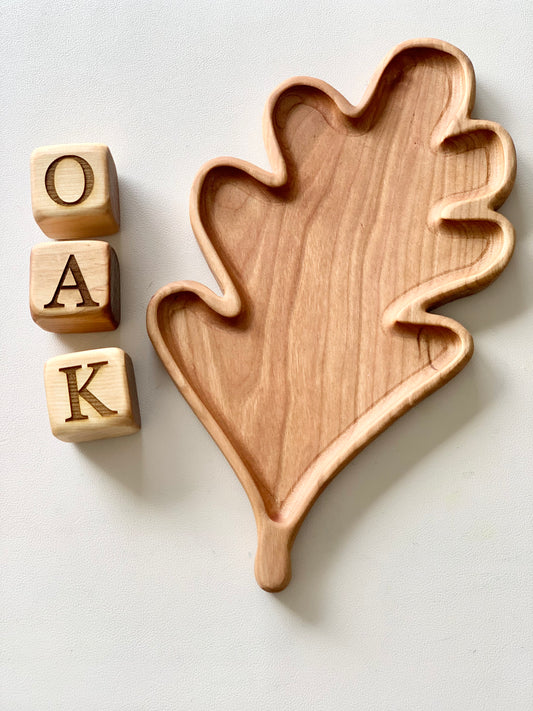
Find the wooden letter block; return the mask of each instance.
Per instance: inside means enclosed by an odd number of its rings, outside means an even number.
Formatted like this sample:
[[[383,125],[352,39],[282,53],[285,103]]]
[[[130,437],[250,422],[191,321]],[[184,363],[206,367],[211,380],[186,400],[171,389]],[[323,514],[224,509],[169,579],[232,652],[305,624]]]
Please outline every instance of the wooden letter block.
[[[56,239],[89,238],[117,233],[120,224],[118,183],[115,165],[108,146],[100,144],[69,144],[40,147],[34,151],[31,158],[31,177],[32,207],[35,220],[47,236]]]
[[[100,241],[63,241],[43,243],[33,246],[30,259],[30,309],[33,320],[43,329],[58,333],[94,332],[114,330],[120,322],[120,285],[118,260],[115,252],[108,243]]]
[[[47,402],[52,432],[59,439],[69,442],[79,442],[123,436],[135,433],[140,429],[141,423],[132,362],[128,355],[119,348],[104,348],[58,356],[47,361],[44,372]]]

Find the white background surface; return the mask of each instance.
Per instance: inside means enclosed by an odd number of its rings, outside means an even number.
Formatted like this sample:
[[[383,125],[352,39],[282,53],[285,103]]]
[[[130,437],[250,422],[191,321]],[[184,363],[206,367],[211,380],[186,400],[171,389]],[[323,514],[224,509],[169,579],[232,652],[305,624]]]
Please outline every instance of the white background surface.
[[[1,520],[2,638],[0,709],[7,711],[156,711],[182,709],[355,709],[363,711],[527,711],[533,706],[532,418],[533,290],[532,180],[533,168],[532,16],[530,0],[508,2],[304,2],[299,0],[160,2],[4,2],[0,10],[2,86],[1,242],[2,336]],[[475,116],[500,121],[516,142],[519,164],[516,188],[502,210],[518,230],[516,254],[505,273],[484,292],[443,308],[474,333],[476,356],[459,376],[396,423],[355,460],[322,495],[302,527],[293,550],[293,583],[278,596],[262,592],[254,581],[255,528],[251,508],[235,476],[158,361],[144,330],[145,306],[156,289],[174,279],[191,278],[214,284],[188,225],[188,193],[195,173],[206,160],[226,153],[267,166],[261,135],[261,115],[268,94],[283,80],[298,73],[321,77],[357,103],[377,63],[398,41],[432,35],[456,44],[471,57],[479,81]],[[27,303],[30,246],[46,239],[31,217],[28,156],[36,146],[72,142],[107,142],[119,171],[123,228],[111,241],[120,256],[124,318],[114,333],[58,336],[41,331],[30,319]],[[75,446],[56,441],[49,431],[42,376],[44,361],[59,353],[114,345],[124,348],[134,359],[144,426],[139,436]]]

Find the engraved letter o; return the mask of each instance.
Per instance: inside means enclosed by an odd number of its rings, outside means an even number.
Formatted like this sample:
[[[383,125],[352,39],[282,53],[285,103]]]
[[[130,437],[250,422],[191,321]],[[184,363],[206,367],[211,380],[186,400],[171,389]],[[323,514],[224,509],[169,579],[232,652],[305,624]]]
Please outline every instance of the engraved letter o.
[[[45,177],[45,185],[47,192],[51,199],[58,204],[63,206],[70,205],[76,205],[81,203],[87,199],[92,191],[94,184],[94,173],[89,163],[82,157],[74,155],[64,155],[54,160],[48,168]],[[55,185],[55,171],[60,162],[67,158],[75,160],[79,164],[83,171],[84,175],[84,188],[80,197],[73,201],[66,201],[61,198],[57,192]]]

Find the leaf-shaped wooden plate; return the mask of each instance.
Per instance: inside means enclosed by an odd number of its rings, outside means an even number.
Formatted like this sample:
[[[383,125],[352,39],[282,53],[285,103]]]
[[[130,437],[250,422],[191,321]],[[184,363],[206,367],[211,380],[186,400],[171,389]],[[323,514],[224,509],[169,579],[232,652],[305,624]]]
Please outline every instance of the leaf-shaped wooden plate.
[[[234,468],[251,501],[259,533],[255,570],[258,583],[269,592],[283,589],[290,579],[290,549],[301,521],[321,490],[357,452],[409,408],[454,376],[472,356],[472,337],[459,323],[427,310],[486,286],[505,266],[513,250],[513,228],[504,217],[494,212],[509,194],[515,175],[515,155],[511,139],[498,124],[469,118],[474,99],[474,73],[468,58],[453,46],[438,40],[415,40],[396,47],[380,66],[361,104],[356,108],[330,86],[316,79],[296,78],[282,85],[268,100],[264,121],[265,142],[273,168],[271,173],[232,157],[215,160],[202,167],[191,192],[191,220],[195,235],[221,288],[222,297],[196,282],[175,282],[158,291],[148,306],[147,324],[150,337],[170,375]]]

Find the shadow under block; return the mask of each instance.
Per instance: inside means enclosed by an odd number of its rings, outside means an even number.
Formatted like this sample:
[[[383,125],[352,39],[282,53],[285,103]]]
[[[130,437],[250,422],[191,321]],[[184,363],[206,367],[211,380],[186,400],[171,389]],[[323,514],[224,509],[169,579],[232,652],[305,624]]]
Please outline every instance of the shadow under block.
[[[96,237],[114,234],[120,227],[118,182],[116,168],[109,148],[101,144],[66,144],[40,147],[33,152],[31,158],[31,186],[33,215],[40,228],[47,236],[57,240]]]
[[[63,241],[40,243],[32,248],[30,260],[30,309],[33,320],[45,330],[57,333],[74,333],[116,330],[120,320],[120,282],[118,258],[112,247],[104,241]]]
[[[52,432],[58,439],[69,442],[79,442],[124,436],[137,432],[141,425],[133,366],[130,357],[119,348],[103,348],[57,356],[47,361],[44,371],[45,386],[49,416]]]

